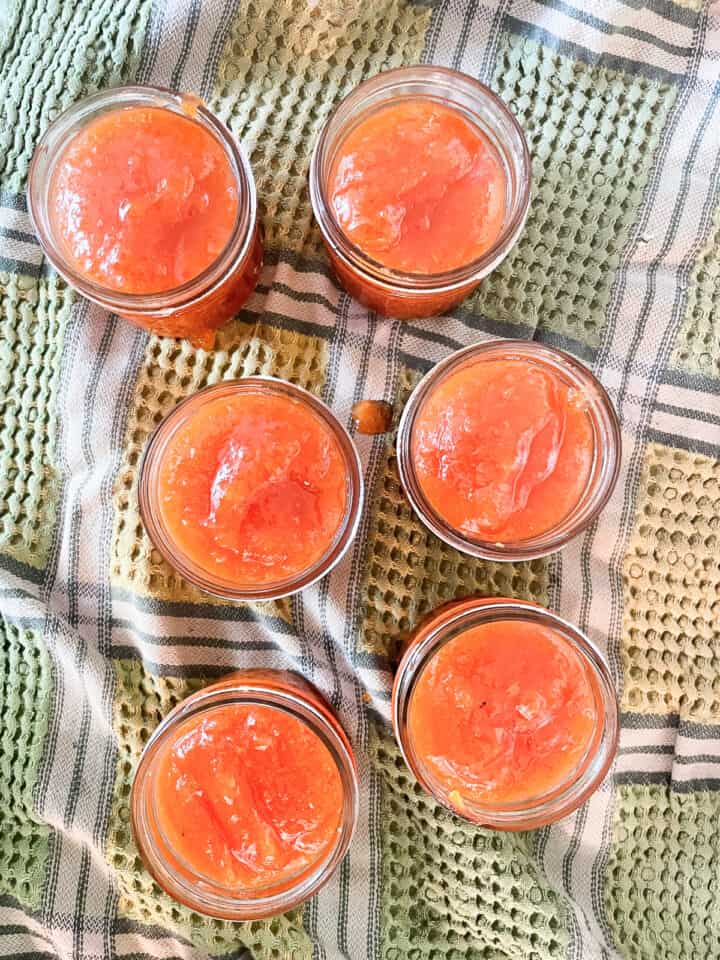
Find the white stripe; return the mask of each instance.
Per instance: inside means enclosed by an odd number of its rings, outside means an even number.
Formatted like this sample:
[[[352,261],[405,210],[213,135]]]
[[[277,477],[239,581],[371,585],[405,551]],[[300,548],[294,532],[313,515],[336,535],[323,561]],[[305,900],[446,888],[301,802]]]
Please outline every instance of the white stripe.
[[[41,248],[36,244],[15,239],[5,236],[0,236],[0,255],[9,259],[38,266],[41,264],[43,255]]]
[[[635,753],[633,754],[619,756],[616,765],[616,773],[669,773],[673,766],[673,756],[669,754],[645,754]]]
[[[461,70],[474,76],[478,75],[487,47],[492,39],[492,28],[499,2],[478,2],[473,10],[473,21],[470,25],[472,32],[472,42],[467,44],[460,66]],[[461,33],[466,28],[467,12],[462,3],[443,3],[439,33],[432,60],[436,65],[452,66]]]
[[[176,957],[183,958],[183,960],[204,960],[210,955],[196,947],[187,945],[169,936],[154,938],[147,937],[137,933],[120,933],[115,935],[115,948],[118,956],[123,956],[141,953],[146,954],[158,960],[169,960]]]
[[[677,738],[677,729],[672,727],[660,728],[639,728],[625,727],[621,729],[619,747],[624,749],[640,748],[644,746],[670,746],[674,744]]]
[[[531,0],[520,0],[512,9],[512,15],[517,19],[538,27],[567,41],[583,47],[595,54],[607,54],[623,58],[629,61],[637,61],[679,75],[683,74],[687,62],[686,58],[665,51],[651,43],[619,34],[607,34],[564,13]]]
[[[203,77],[215,36],[216,32],[223,27],[224,0],[198,0],[198,17],[194,28],[189,54],[176,86],[181,90],[192,91],[202,94],[207,93],[202,89]],[[186,3],[183,10],[184,19],[188,15],[190,4]]]
[[[39,597],[41,587],[33,581],[24,579],[6,568],[0,568],[0,583],[4,588],[21,590],[25,592],[29,595],[24,602],[32,601]],[[21,613],[17,615],[34,615]],[[43,608],[43,616],[46,614]]]
[[[720,764],[716,763],[699,762],[692,764],[675,764],[672,769],[672,780],[680,782],[687,782],[695,780],[711,780],[720,782]]]
[[[20,954],[33,952],[42,953],[52,953],[55,948],[45,940],[28,934],[20,934],[4,935],[0,930],[0,957],[16,957]]]
[[[696,390],[672,384],[661,383],[658,392],[657,401],[661,404],[671,405],[680,409],[712,413],[720,416],[720,401],[717,394],[701,390]]]
[[[9,207],[0,206],[0,228],[4,229],[13,230],[32,235],[34,235],[34,230],[28,213],[27,212]],[[0,237],[0,243],[4,243],[5,239]]]
[[[720,728],[715,728],[716,732],[715,738],[691,737],[681,734],[677,737],[676,746],[676,755],[681,756],[688,756],[707,755],[720,758]]]
[[[443,317],[440,325],[435,318],[431,321],[414,321],[413,326],[408,328],[403,337],[403,352],[414,358],[433,364],[461,347],[475,343],[488,342],[498,338],[494,335],[478,330],[457,319]],[[453,344],[441,343],[419,337],[414,333],[413,327],[426,328],[432,335],[433,332],[458,344],[456,348]]]
[[[720,425],[707,422],[696,418],[683,416],[656,409],[652,413],[651,428],[682,438],[699,441],[711,445],[720,446]],[[712,412],[720,415],[720,403],[716,400]]]
[[[210,617],[199,617],[177,616],[150,612],[128,600],[115,599],[113,603],[113,617],[118,620],[124,620],[146,633],[159,637],[171,635],[189,637],[209,637],[237,642],[266,640],[271,639],[276,643],[291,644],[298,642],[289,632],[271,630],[267,621],[262,622],[229,620]]]

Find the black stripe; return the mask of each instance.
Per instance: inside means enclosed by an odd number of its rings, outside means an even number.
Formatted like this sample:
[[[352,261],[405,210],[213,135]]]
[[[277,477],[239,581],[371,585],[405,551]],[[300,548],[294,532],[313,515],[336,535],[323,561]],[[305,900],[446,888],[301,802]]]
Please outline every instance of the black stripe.
[[[698,421],[714,425],[720,425],[720,414],[714,414],[703,409],[683,407],[668,403],[661,403],[659,402],[655,404],[654,409],[672,414],[681,417],[685,419]],[[719,403],[717,395],[714,397],[707,397],[708,402],[712,399],[715,403]]]
[[[622,747],[617,750],[617,756],[643,755],[673,755],[675,752],[675,744],[664,744],[662,745],[645,745],[637,747]]]
[[[690,437],[677,434],[671,434],[651,428],[647,429],[647,440],[656,442],[673,447],[677,447],[692,453],[697,453],[705,455],[714,460],[718,459],[720,455],[720,435],[717,444],[713,444]]]
[[[338,303],[333,303],[321,294],[312,293],[295,290],[283,282],[278,280],[273,280],[270,286],[260,283],[256,287],[256,292],[269,295],[275,292],[281,293],[300,303],[304,303],[315,304],[323,306],[335,317],[338,307]],[[325,337],[329,336],[332,332],[332,328],[322,328],[326,330]]]
[[[17,560],[9,555],[0,553],[0,570],[4,570],[20,579],[39,586],[44,582],[46,570],[36,568]]]
[[[26,193],[17,193],[9,191],[0,191],[0,207],[11,209],[24,213],[28,212]]]
[[[51,268],[46,268],[44,259],[38,264],[34,264],[26,261],[22,261],[0,255],[0,271],[24,275],[36,279],[46,276],[52,271]]]
[[[52,960],[58,960],[59,954],[55,952],[37,951],[23,951],[23,952],[12,954],[12,960],[47,960],[47,958],[52,958]]]
[[[671,20],[681,25],[695,28],[697,21],[700,12],[681,6],[672,0],[622,0],[625,6],[642,11],[649,9],[665,19]]]
[[[279,651],[284,652],[291,656],[283,647],[271,640],[251,640],[245,639],[229,640],[196,636],[168,635],[158,637],[144,632],[136,628],[131,628],[135,634],[141,636],[146,644],[158,647],[196,648],[200,647],[221,650],[242,650],[258,652],[267,651]],[[121,659],[118,655],[119,650],[133,649],[135,653],[133,659],[142,658],[143,654],[136,648],[124,643],[113,645],[113,659]]]
[[[622,712],[620,718],[622,727],[628,727],[632,729],[639,729],[674,728],[678,727],[679,721],[679,716],[677,713],[667,714],[643,714],[628,712]]]
[[[84,843],[82,849],[77,892],[77,917],[82,918],[86,916],[85,906],[86,902],[90,870],[90,855],[88,847]],[[84,923],[75,921],[73,933],[73,944],[75,956],[82,957],[84,953],[84,942],[85,927]]]
[[[294,629],[285,620],[265,613],[248,604],[228,604],[164,600],[157,598],[135,594],[118,587],[112,587],[112,596],[114,600],[127,602],[139,611],[166,617],[211,620],[244,623],[271,623],[276,632],[292,634]],[[94,586],[82,583],[83,593]]]
[[[160,664],[145,658],[140,658],[136,649],[128,646],[119,646],[116,651],[118,659],[129,659],[141,662],[144,669],[148,672],[158,677],[175,677],[186,678],[213,679],[223,677],[233,672],[233,668],[214,664]]]
[[[676,368],[667,367],[663,372],[661,378],[661,383],[673,386],[679,386],[690,390],[717,395],[720,388],[720,371],[717,377],[712,377],[701,374],[693,373]]]
[[[704,754],[680,754],[675,757],[675,764],[690,766],[700,763],[716,764],[720,765],[720,756],[712,754]]]
[[[615,774],[614,780],[618,786],[639,785],[663,785],[669,787],[671,793],[682,794],[694,793],[702,791],[720,792],[720,778],[701,778],[684,781],[673,780],[670,771],[666,772],[648,772],[642,773],[638,772],[620,773]]]
[[[612,70],[617,70],[632,76],[640,73],[651,79],[675,85],[682,76],[643,62],[631,60],[604,52],[598,54],[581,45],[558,37],[540,27],[508,15],[506,21],[514,33],[531,38],[566,57],[577,60],[593,66],[599,66]]]
[[[676,56],[687,58],[690,53],[690,48],[670,43],[655,35],[634,27],[616,25],[587,13],[561,0],[537,0],[543,5],[562,12],[573,19],[608,35],[620,35],[643,41]],[[602,4],[597,7],[602,12]]]
[[[273,326],[307,335],[315,336],[330,342],[334,329],[320,324],[288,317],[270,310],[265,307],[256,312],[246,306],[237,315],[240,319],[254,324],[258,317],[263,318],[262,322],[266,322]]]
[[[41,252],[41,249],[37,238],[34,233],[30,233],[12,228],[4,227],[0,226],[0,237],[12,239],[33,245]]]
[[[430,327],[430,324],[442,324],[445,317],[461,323],[469,330],[483,332],[502,338],[514,340],[531,340],[566,351],[589,363],[593,361],[597,353],[597,349],[584,342],[548,329],[541,326],[535,327],[525,324],[493,319],[484,314],[475,313],[461,306],[444,316],[426,321],[427,326],[422,325],[422,321],[404,321],[405,332],[427,342],[440,346],[445,346],[453,350],[465,346],[467,342],[448,335]],[[422,362],[428,362],[421,358],[417,358]]]

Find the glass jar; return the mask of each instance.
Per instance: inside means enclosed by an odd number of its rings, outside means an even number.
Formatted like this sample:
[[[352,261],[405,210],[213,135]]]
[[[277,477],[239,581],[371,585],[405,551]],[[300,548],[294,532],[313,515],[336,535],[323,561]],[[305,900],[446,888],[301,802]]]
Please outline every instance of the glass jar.
[[[320,693],[299,675],[285,671],[249,669],[236,672],[227,678],[193,694],[173,709],[159,725],[143,750],[133,782],[130,802],[134,836],[145,866],[165,892],[184,905],[204,915],[236,921],[258,919],[284,912],[301,904],[327,882],[347,852],[358,816],[358,778],[356,762],[349,740],[336,716]],[[297,719],[324,744],[336,766],[342,788],[343,804],[336,841],[322,858],[297,874],[242,894],[236,889],[225,887],[198,874],[169,844],[158,815],[156,778],[164,751],[169,750],[182,732],[211,717],[214,710],[238,704],[273,708]]]
[[[607,392],[587,367],[565,352],[531,341],[499,339],[469,346],[457,351],[431,369],[415,388],[401,415],[397,438],[397,459],[401,483],[414,510],[429,529],[448,544],[464,553],[483,559],[499,561],[518,561],[538,558],[558,550],[592,523],[606,504],[616,483],[620,467],[621,437],[617,416]],[[594,451],[587,484],[575,507],[554,527],[527,539],[510,542],[495,542],[474,537],[451,526],[426,499],[418,478],[413,456],[414,428],[418,416],[433,391],[450,375],[477,361],[520,360],[539,367],[582,395],[592,430]]]
[[[79,292],[93,302],[159,335],[186,338],[198,346],[210,348],[214,341],[214,331],[237,312],[255,288],[263,261],[261,233],[257,218],[257,197],[252,171],[244,152],[228,129],[194,96],[148,86],[125,86],[101,91],[71,106],[50,125],[37,146],[30,166],[28,192],[29,213],[45,255],[56,270]],[[128,293],[105,287],[79,273],[68,261],[54,229],[51,207],[54,173],[65,148],[79,132],[100,115],[133,107],[161,108],[191,119],[203,127],[223,148],[235,180],[238,199],[238,211],[233,230],[223,251],[200,275],[176,288],[156,293]]]
[[[321,230],[330,261],[340,282],[356,300],[380,314],[397,318],[423,317],[442,313],[462,300],[476,287],[481,279],[497,267],[518,239],[527,217],[531,180],[531,163],[526,141],[521,128],[503,101],[482,83],[462,73],[441,67],[422,65],[389,70],[361,83],[338,105],[321,130],[311,158],[309,188],[314,213]],[[338,149],[352,129],[360,122],[390,103],[420,99],[433,101],[453,108],[485,134],[498,153],[506,175],[507,189],[505,220],[495,244],[477,259],[456,269],[434,274],[416,274],[389,269],[365,254],[344,235],[330,206],[328,183]]]
[[[323,402],[299,386],[270,377],[252,376],[207,387],[181,401],[160,423],[148,441],[140,468],[139,489],[139,505],[142,521],[152,542],[165,559],[188,581],[210,594],[237,601],[257,601],[278,599],[303,589],[323,577],[340,561],[356,534],[363,504],[363,477],[358,453],[347,431]],[[334,538],[323,555],[316,563],[294,576],[263,584],[242,584],[213,574],[202,568],[182,551],[173,540],[164,521],[159,498],[159,473],[167,446],[174,434],[209,402],[240,394],[250,394],[288,398],[302,405],[328,428],[336,440],[345,463],[347,492],[345,514]]]
[[[472,597],[447,603],[431,613],[409,638],[395,677],[392,702],[392,718],[395,735],[406,763],[425,790],[452,812],[478,825],[505,830],[525,830],[547,825],[568,815],[589,797],[601,784],[616,754],[619,728],[618,704],[610,670],[602,654],[590,640],[575,627],[544,608],[526,601]],[[585,669],[594,697],[596,708],[595,728],[583,759],[565,782],[558,783],[549,793],[510,804],[479,804],[462,797],[461,803],[434,778],[413,746],[412,729],[408,721],[410,706],[417,681],[442,646],[465,631],[481,625],[507,621],[525,621],[545,627],[564,640],[579,658]]]

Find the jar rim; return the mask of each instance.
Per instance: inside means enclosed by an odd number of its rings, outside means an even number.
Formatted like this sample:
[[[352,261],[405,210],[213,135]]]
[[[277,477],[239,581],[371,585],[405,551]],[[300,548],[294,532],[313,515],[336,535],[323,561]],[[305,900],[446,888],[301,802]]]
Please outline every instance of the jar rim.
[[[425,525],[446,543],[466,554],[487,560],[516,561],[537,559],[559,550],[592,523],[606,505],[615,487],[619,475],[621,459],[621,432],[618,417],[607,391],[590,369],[568,352],[533,341],[517,339],[493,338],[456,350],[430,369],[415,387],[402,412],[397,433],[397,461],[401,484],[415,512]],[[595,449],[588,485],[575,506],[563,519],[548,530],[527,539],[504,542],[471,537],[449,524],[428,501],[417,478],[412,455],[413,432],[416,419],[433,390],[453,371],[470,362],[496,358],[530,360],[545,366],[583,392],[589,402],[588,412],[593,426]]]
[[[528,216],[532,177],[531,159],[524,131],[506,103],[486,85],[468,74],[446,67],[424,64],[386,70],[361,82],[337,104],[325,122],[316,141],[311,155],[309,181],[311,205],[324,239],[334,254],[377,284],[405,290],[431,294],[450,291],[482,278],[499,264],[516,241]],[[489,138],[505,164],[509,155],[513,155],[513,177],[517,179],[516,198],[508,219],[492,246],[479,257],[459,267],[432,274],[414,273],[387,267],[367,254],[346,236],[326,198],[326,170],[334,125],[340,125],[335,137],[341,142],[346,131],[344,123],[353,110],[373,95],[391,92],[394,87],[419,86],[433,84],[438,93],[418,92],[397,95],[409,100],[442,100],[453,109],[460,110],[466,118],[486,134],[493,133]],[[458,99],[460,89],[482,106],[495,112],[495,119],[506,123],[517,142],[513,145],[497,143],[497,129],[491,132],[478,113],[470,114],[470,109]],[[391,102],[389,97],[377,103],[379,109]],[[367,116],[367,105],[364,110],[360,106],[359,117]]]
[[[138,494],[141,519],[151,541],[168,563],[187,580],[207,593],[225,599],[245,602],[277,600],[295,593],[315,583],[331,571],[343,557],[355,538],[360,522],[364,498],[364,480],[359,453],[347,430],[324,402],[300,386],[271,376],[255,375],[209,385],[184,398],[162,419],[148,439],[140,464]],[[198,407],[211,400],[227,395],[267,391],[308,405],[330,430],[335,438],[345,461],[347,473],[347,498],[345,515],[325,553],[311,566],[283,580],[263,585],[241,585],[215,577],[183,554],[165,531],[156,506],[157,476],[165,447],[175,432]]]
[[[192,694],[182,701],[163,718],[143,749],[131,787],[130,808],[133,831],[141,858],[152,877],[172,897],[192,909],[207,916],[231,920],[263,919],[291,909],[308,899],[328,880],[348,850],[357,823],[359,808],[359,785],[356,760],[347,736],[329,707],[322,709],[300,690],[286,682],[272,683],[260,676],[249,680],[250,675],[284,672],[250,668],[238,671],[238,680],[230,676]],[[193,719],[205,716],[222,707],[251,704],[282,710],[303,723],[327,748],[336,766],[342,786],[343,807],[336,841],[322,857],[299,874],[255,891],[255,895],[240,896],[232,889],[213,882],[192,869],[163,838],[161,825],[156,821],[152,790],[153,768],[182,725]],[[325,706],[321,693],[312,688],[318,700]]]
[[[28,213],[44,252],[54,269],[73,287],[89,299],[114,312],[129,311],[171,313],[218,289],[229,274],[250,255],[257,216],[257,193],[251,167],[244,150],[228,128],[194,95],[152,85],[124,85],[103,90],[77,101],[55,118],[42,135],[34,151],[28,174]],[[238,190],[238,209],[233,229],[223,250],[199,275],[176,287],[156,292],[132,293],[116,290],[89,279],[69,264],[54,236],[47,209],[50,188],[55,166],[67,146],[83,125],[102,113],[142,106],[169,110],[201,125],[222,147],[233,172]]]
[[[411,637],[397,670],[393,687],[392,720],[397,742],[406,763],[425,790],[451,812],[475,824],[505,830],[525,830],[547,825],[570,814],[593,793],[604,779],[616,755],[619,733],[619,709],[616,691],[608,663],[599,648],[579,628],[555,613],[531,601],[476,596],[449,602],[432,612]],[[596,728],[583,758],[564,780],[542,795],[506,804],[482,804],[463,797],[461,809],[426,776],[422,762],[413,750],[408,715],[414,689],[425,668],[440,648],[464,632],[477,626],[510,620],[537,623],[549,629],[572,649],[592,678],[592,686],[596,702]]]

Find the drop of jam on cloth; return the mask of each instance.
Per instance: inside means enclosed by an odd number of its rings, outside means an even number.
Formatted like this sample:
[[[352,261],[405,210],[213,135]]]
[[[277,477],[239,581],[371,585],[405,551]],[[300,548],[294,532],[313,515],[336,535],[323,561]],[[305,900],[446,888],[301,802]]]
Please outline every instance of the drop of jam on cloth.
[[[472,361],[440,381],[425,401],[415,419],[411,441],[411,456],[421,490],[431,506],[448,525],[467,536],[490,542],[512,543],[545,533],[563,521],[582,499],[591,471],[596,444],[586,397],[554,373],[522,358]]]
[[[371,400],[364,399],[357,402],[353,406],[351,414],[357,430],[360,434],[374,435],[386,433],[391,429],[393,418],[393,408],[391,404],[385,401]]]
[[[476,260],[491,248],[501,233],[506,213],[507,178],[500,156],[484,132],[458,110],[429,99],[420,98],[400,101],[383,107],[358,122],[339,146],[329,178],[330,205],[345,236],[369,257],[388,268],[409,273],[436,274],[462,267]]]
[[[158,501],[163,523],[176,548],[205,572],[238,585],[268,585],[297,575],[311,567],[328,552],[344,521],[348,499],[348,467],[332,428],[306,404],[290,397],[243,391],[206,402],[175,430],[165,446],[158,472]]]
[[[544,795],[568,781],[586,756],[596,728],[597,708],[591,680],[580,656],[557,631],[531,622],[508,620],[471,627],[446,642],[432,657],[417,679],[410,698],[408,727],[413,749],[426,773],[460,810],[464,801],[485,804],[518,803]]]
[[[327,857],[337,844],[343,816],[343,787],[338,769],[327,746],[303,721],[278,708],[259,704],[235,704],[216,707],[185,723],[159,758],[155,787],[156,812],[161,829],[170,847],[197,875],[223,886],[250,893],[268,886],[293,880]]]

